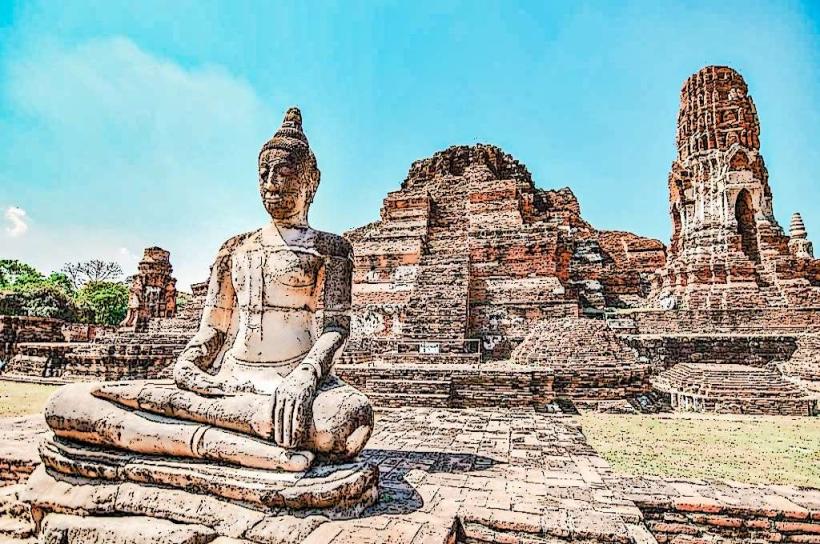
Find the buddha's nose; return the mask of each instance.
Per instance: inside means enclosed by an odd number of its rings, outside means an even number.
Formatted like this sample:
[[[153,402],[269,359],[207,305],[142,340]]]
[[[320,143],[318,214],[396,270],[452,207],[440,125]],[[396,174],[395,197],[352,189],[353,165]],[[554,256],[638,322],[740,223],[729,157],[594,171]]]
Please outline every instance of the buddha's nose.
[[[268,191],[274,191],[278,190],[279,185],[278,181],[273,173],[270,173],[265,181],[265,189]]]

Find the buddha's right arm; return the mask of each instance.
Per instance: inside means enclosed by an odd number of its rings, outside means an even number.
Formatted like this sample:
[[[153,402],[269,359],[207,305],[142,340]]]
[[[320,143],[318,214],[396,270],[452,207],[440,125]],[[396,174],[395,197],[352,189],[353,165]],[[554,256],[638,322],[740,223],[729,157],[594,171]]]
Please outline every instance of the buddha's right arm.
[[[223,394],[221,389],[208,371],[213,365],[224,344],[231,321],[235,296],[230,276],[230,256],[223,246],[211,270],[208,289],[199,328],[179,356],[174,366],[174,378],[177,385],[181,388],[204,394]]]
[[[176,361],[174,368],[174,381],[179,388],[206,395],[220,395],[225,393],[214,376],[206,371],[213,363],[223,344],[226,335],[220,331],[212,329],[209,330],[201,326],[198,332],[191,340]]]

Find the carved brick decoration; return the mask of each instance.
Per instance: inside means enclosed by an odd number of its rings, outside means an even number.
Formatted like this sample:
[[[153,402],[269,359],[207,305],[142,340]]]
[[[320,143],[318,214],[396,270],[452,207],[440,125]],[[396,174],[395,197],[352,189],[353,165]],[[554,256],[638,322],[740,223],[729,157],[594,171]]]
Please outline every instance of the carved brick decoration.
[[[820,264],[804,252],[789,252],[790,242],[774,217],[767,170],[760,152],[760,127],[756,109],[742,76],[731,68],[709,65],[687,79],[682,89],[677,134],[677,159],[673,162],[669,178],[670,211],[673,227],[667,263],[659,281],[658,300],[663,307],[704,308],[779,306],[820,306]]]
[[[120,326],[139,330],[144,329],[151,318],[170,318],[176,315],[176,279],[172,277],[172,267],[170,263],[170,252],[158,247],[150,247],[145,249],[143,257],[138,266],[138,273],[132,277],[129,294],[128,313]]]

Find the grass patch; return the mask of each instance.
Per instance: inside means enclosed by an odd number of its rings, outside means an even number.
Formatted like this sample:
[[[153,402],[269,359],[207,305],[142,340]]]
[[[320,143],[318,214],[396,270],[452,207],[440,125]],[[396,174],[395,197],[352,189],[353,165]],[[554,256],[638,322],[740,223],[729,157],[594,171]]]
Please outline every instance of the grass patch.
[[[56,390],[58,386],[9,381],[4,381],[0,380],[0,417],[13,417],[33,414],[42,413],[45,403],[50,394]]]
[[[578,417],[588,441],[611,466],[616,473],[628,475],[651,475],[676,478],[716,480],[730,480],[753,484],[787,484],[820,487],[820,417],[734,416],[697,414],[639,415],[585,414]]]

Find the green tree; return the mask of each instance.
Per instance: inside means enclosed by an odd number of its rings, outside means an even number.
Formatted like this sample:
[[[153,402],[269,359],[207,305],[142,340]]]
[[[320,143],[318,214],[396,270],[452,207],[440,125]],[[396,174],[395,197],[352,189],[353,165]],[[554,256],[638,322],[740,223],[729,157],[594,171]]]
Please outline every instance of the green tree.
[[[69,295],[74,295],[75,290],[69,277],[65,274],[61,272],[52,272],[45,280],[46,283],[62,290]]]
[[[34,267],[18,260],[4,259],[0,261],[0,289],[16,291],[23,287],[39,283],[45,280],[45,277]]]
[[[105,281],[94,281],[85,283],[77,292],[76,297],[77,305],[81,311],[87,313],[94,323],[109,325],[117,325],[124,319],[127,310],[128,296],[128,289],[125,284]]]
[[[62,288],[44,281],[38,284],[32,284],[18,292],[23,301],[22,305],[26,315],[37,317],[45,317],[61,319],[68,321],[76,321],[79,315],[78,308],[68,293]]]
[[[77,308],[72,299],[73,292],[70,281],[65,274],[53,273],[46,277],[34,267],[20,260],[0,260],[0,289],[3,293],[0,302],[0,313],[10,315],[25,315],[39,317],[48,317],[62,319],[70,321],[76,320],[78,316]]]
[[[190,303],[192,299],[192,294],[181,291],[177,291],[176,301],[177,311],[185,307]]]
[[[61,271],[69,280],[75,289],[78,289],[87,283],[104,282],[113,282],[119,279],[123,272],[119,264],[113,261],[104,261],[97,259],[73,263],[66,263],[63,267]]]
[[[17,316],[22,315],[27,315],[27,311],[25,306],[26,302],[23,296],[19,293],[7,290],[0,290],[0,315],[13,315]]]

